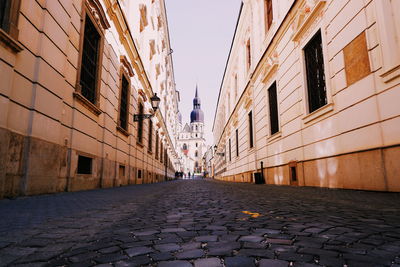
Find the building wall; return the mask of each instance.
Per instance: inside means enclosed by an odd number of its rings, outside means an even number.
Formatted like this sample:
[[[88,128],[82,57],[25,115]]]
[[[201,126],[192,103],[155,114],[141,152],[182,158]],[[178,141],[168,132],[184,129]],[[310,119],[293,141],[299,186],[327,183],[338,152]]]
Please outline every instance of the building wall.
[[[400,191],[400,169],[393,163],[400,152],[400,106],[395,103],[400,95],[400,55],[399,36],[400,21],[395,19],[398,14],[397,1],[359,1],[355,0],[309,1],[272,1],[274,15],[271,27],[265,32],[263,1],[244,1],[222,86],[213,128],[215,140],[219,151],[229,151],[228,144],[232,139],[232,161],[226,155],[217,157],[215,161],[217,178],[236,182],[242,174],[248,174],[239,180],[253,181],[250,174],[260,170],[261,161],[264,165],[264,176],[268,184],[330,187],[386,191]],[[319,29],[321,31],[327,98],[327,104],[313,112],[309,113],[306,66],[304,48]],[[275,81],[277,86],[279,131],[271,136],[271,128],[268,90]],[[253,114],[254,147],[250,149],[248,114],[251,110]],[[246,70],[246,42],[250,36],[252,66]],[[238,97],[227,102],[227,96],[235,95],[234,77],[239,76]],[[239,157],[236,157],[235,130],[239,131]],[[295,181],[292,176],[293,170],[297,176]],[[231,111],[226,107],[232,105]]]
[[[183,170],[182,170],[185,174],[192,173],[201,173],[203,169],[202,159],[206,151],[206,146],[204,136],[204,123],[197,122],[195,123],[191,123],[190,126],[184,127],[183,131],[179,132],[179,137],[177,140],[177,145],[178,153],[183,160]],[[185,143],[187,147],[187,151],[183,150]],[[196,168],[196,162],[198,163],[198,167]],[[197,169],[200,171],[195,171]]]
[[[166,111],[161,109],[153,118],[152,147],[153,152],[149,152],[148,132],[148,120],[144,120],[143,133],[143,145],[137,144],[137,122],[133,122],[133,115],[137,113],[139,100],[144,104],[146,114],[151,108],[149,99],[154,92],[161,96],[168,95],[160,89],[161,80],[174,85],[173,76],[172,60],[168,54],[169,43],[164,1],[130,1],[132,10],[111,0],[93,1],[73,0],[35,0],[33,1],[21,1],[18,23],[19,35],[10,37],[2,33],[0,49],[0,153],[0,197],[7,197],[89,189],[161,181],[165,179],[165,160],[161,161],[155,157],[155,134],[159,134],[170,160],[167,172],[167,177],[172,177],[175,166],[171,163],[176,154],[173,144],[173,132],[168,130],[176,122],[166,119]],[[101,60],[97,106],[91,105],[77,95],[78,75],[81,62],[84,11],[89,12],[96,4],[98,8],[94,17],[101,29],[101,18],[110,25],[103,30],[104,35],[100,50]],[[131,68],[132,77],[128,77],[130,84],[128,126],[126,131],[118,130],[120,102],[120,88],[121,70]],[[164,40],[166,48],[162,50],[157,50],[153,60],[163,64],[163,69],[157,77],[150,75],[154,70],[154,63],[142,59],[147,56],[145,51],[137,48],[142,45],[137,40],[147,38],[150,34],[157,37],[157,42]],[[146,15],[149,19],[162,16],[160,30],[135,32],[128,29],[136,29],[141,22],[138,15],[140,4],[148,6],[153,12]],[[77,174],[78,155],[92,158],[92,174]],[[175,87],[168,90],[173,92],[167,102],[172,102],[176,108]],[[103,16],[98,16],[99,11],[105,12]],[[160,107],[166,103],[164,98]],[[15,50],[15,44],[20,47]]]

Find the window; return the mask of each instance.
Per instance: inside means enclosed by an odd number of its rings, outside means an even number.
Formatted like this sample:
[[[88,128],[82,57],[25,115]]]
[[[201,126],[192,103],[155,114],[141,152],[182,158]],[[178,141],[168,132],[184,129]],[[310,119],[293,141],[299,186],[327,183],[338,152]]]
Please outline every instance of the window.
[[[248,115],[248,119],[249,135],[249,147],[252,148],[253,148],[254,144],[253,133],[253,125],[252,110]]]
[[[7,34],[3,34],[0,30],[0,41],[2,41],[6,44],[10,46],[15,52],[19,52],[23,49],[15,40],[17,40],[19,31],[17,27],[20,7],[20,0],[0,0],[0,28]],[[11,36],[14,40],[10,38]]]
[[[229,161],[232,161],[231,152],[231,139],[229,139]]]
[[[306,68],[307,81],[308,101],[309,112],[312,112],[327,104],[327,99],[325,79],[324,68],[324,62],[323,58],[322,43],[321,33],[319,30],[315,35],[307,44],[304,49],[305,60]]]
[[[237,100],[238,94],[238,77],[236,73],[235,75],[234,82],[235,96],[235,100]]]
[[[157,131],[156,133],[156,140],[155,147],[156,145],[155,152],[155,159],[158,159],[159,155],[158,157],[159,149],[159,137]]]
[[[249,70],[251,66],[251,48],[250,39],[249,39],[246,44],[246,55],[247,65],[247,69]]]
[[[96,105],[97,94],[96,89],[97,91],[98,72],[100,48],[100,35],[92,21],[87,15],[85,21],[83,46],[82,55],[82,59],[80,77],[81,93],[84,97],[92,103]]]
[[[163,148],[163,144],[164,143],[160,142],[160,148],[161,146],[160,153],[160,161],[162,164],[163,160],[163,155],[164,151]]]
[[[295,182],[297,181],[297,174],[296,167],[294,166],[292,166],[290,167],[291,179],[294,183]]]
[[[185,142],[183,145],[183,150],[188,150],[187,144]]]
[[[196,149],[198,147],[198,143],[196,143]]]
[[[270,121],[270,128],[271,136],[279,131],[279,124],[278,111],[277,92],[276,82],[274,82],[268,90],[269,101]]]
[[[228,92],[227,96],[227,100],[228,112],[227,113],[229,118],[231,112],[230,93]]]
[[[142,3],[139,7],[140,15],[140,32],[142,32],[148,24],[147,13],[147,6],[143,4]]]
[[[77,173],[80,174],[92,174],[92,158],[80,155],[78,157],[78,162]]]
[[[238,129],[236,129],[236,135],[235,133],[236,139],[236,156],[239,157],[239,138]]]
[[[138,122],[138,129],[137,138],[137,142],[141,144],[143,143],[143,120],[141,117]],[[139,103],[139,115],[142,115],[144,112],[144,107],[142,103]]]
[[[119,178],[124,178],[125,176],[125,166],[123,165],[119,165]]]
[[[198,151],[195,151],[195,157],[198,157]]]
[[[7,18],[9,15],[10,11],[10,7],[11,1],[9,0],[4,0],[0,1],[0,26],[4,31],[8,32],[9,24],[9,20],[8,22]]]
[[[138,170],[138,174],[137,178],[142,178],[142,170]]]
[[[265,32],[268,32],[272,24],[273,16],[272,0],[264,0],[264,10],[265,16],[264,14],[265,22]]]
[[[125,130],[129,129],[128,128],[128,119],[127,121],[128,115],[128,111],[129,105],[128,101],[129,93],[129,82],[127,78],[122,73],[121,85],[120,104],[120,111],[119,126]]]
[[[169,161],[168,157],[167,150],[165,147],[164,152],[164,162],[165,164],[163,165],[168,166],[168,159]]]
[[[152,152],[152,144],[153,128],[153,123],[151,119],[149,120],[148,137],[148,151],[151,152]]]

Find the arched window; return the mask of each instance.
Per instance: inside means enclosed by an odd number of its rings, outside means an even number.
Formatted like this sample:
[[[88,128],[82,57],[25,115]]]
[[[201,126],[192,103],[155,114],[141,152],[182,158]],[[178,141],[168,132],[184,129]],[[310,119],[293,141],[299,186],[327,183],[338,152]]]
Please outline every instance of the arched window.
[[[198,151],[195,151],[195,157],[198,157]]]
[[[198,162],[196,160],[195,164],[195,168],[198,168],[199,166]]]
[[[197,132],[198,130],[198,126],[196,124],[195,128]]]
[[[183,145],[183,150],[188,150],[187,145],[185,142]]]

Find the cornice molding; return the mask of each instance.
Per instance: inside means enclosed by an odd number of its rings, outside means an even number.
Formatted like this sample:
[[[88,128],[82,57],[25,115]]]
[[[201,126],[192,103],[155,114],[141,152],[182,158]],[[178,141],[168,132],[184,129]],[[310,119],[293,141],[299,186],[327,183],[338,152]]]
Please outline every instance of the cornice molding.
[[[263,83],[267,83],[271,77],[275,74],[279,66],[279,58],[277,52],[275,51],[272,55],[268,57],[263,66],[263,80],[262,78]]]
[[[296,18],[292,26],[294,34],[293,33],[292,39],[294,42],[298,42],[316,20],[317,17],[322,15],[322,10],[326,3],[326,0],[307,0],[303,6],[299,10],[296,16]]]
[[[134,75],[133,69],[132,66],[129,61],[125,55],[121,55],[120,57],[120,61],[122,65],[122,66],[126,72],[131,77],[135,76]]]
[[[103,9],[101,4],[100,4],[99,0],[86,0],[85,3],[88,10],[92,15],[98,24],[100,26],[105,30],[110,28],[110,24],[107,19],[106,14]]]

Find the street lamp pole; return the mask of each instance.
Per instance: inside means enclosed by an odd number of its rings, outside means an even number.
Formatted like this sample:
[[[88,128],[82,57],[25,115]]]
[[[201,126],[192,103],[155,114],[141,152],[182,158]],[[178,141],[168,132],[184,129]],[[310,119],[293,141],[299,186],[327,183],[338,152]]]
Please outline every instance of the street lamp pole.
[[[261,179],[263,183],[265,183],[263,169],[264,169],[263,162],[262,160],[261,162]]]
[[[158,109],[159,108],[159,104],[161,100],[157,95],[155,92],[154,95],[150,98],[152,107],[154,112],[152,113],[154,114],[134,114],[134,121],[137,122],[142,121],[140,120],[148,119],[152,118],[155,114],[155,113]]]

